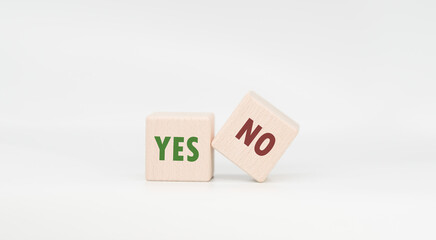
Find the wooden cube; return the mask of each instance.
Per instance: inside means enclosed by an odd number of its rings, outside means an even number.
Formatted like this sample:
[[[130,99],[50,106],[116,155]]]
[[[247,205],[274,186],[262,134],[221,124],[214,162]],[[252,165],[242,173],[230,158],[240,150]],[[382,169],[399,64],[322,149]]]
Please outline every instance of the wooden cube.
[[[212,146],[259,182],[265,181],[269,173],[296,136],[299,130],[298,124],[255,93],[249,92],[243,99],[217,134],[212,143]]]
[[[209,181],[213,176],[213,164],[214,156],[211,142],[214,136],[214,115],[210,113],[155,113],[148,116],[146,122],[146,180],[171,181]]]

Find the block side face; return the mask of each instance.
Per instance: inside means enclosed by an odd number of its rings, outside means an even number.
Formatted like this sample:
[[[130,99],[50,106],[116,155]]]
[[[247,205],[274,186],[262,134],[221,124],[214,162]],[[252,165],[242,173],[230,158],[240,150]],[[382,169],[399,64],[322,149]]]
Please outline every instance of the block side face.
[[[174,181],[208,181],[212,178],[213,172],[213,153],[210,142],[213,137],[213,118],[200,116],[187,118],[173,118],[167,117],[163,118],[154,116],[147,119],[146,128],[146,180]],[[158,137],[160,144],[164,144],[165,137],[169,137],[163,156],[160,150],[157,141],[154,137]],[[198,151],[198,158],[194,161],[188,161],[188,156],[194,156],[192,146]],[[197,137],[199,142],[192,142],[190,146],[187,141],[192,137]],[[181,151],[175,154],[174,149],[175,145],[181,147]],[[175,141],[174,137],[183,138],[183,141]]]
[[[274,114],[266,107],[258,102],[249,95],[247,95],[238,106],[218,133],[213,142],[213,147],[224,155],[245,171],[255,179],[260,182],[264,181],[269,173],[283,154],[297,134],[298,130],[281,119],[281,117]],[[264,133],[271,133],[275,139],[274,147],[265,155],[261,156],[256,153],[254,149],[257,142]],[[259,124],[262,128],[258,134],[247,147],[245,140],[246,134],[243,134],[239,140],[236,136],[249,118],[253,121],[253,131]],[[264,149],[269,144],[269,139],[261,142],[260,149]]]
[[[213,177],[215,168],[214,166],[215,164],[215,153],[212,147],[212,142],[215,136],[215,117],[213,113],[209,114],[209,118],[210,124],[209,122],[210,127],[210,131],[209,148],[211,159],[210,177],[208,181]]]

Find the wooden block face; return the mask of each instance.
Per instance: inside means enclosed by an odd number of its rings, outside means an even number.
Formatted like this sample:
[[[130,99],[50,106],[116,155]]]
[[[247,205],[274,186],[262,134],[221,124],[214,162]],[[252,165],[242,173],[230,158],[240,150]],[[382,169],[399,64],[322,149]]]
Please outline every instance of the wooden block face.
[[[146,122],[146,180],[169,181],[209,181],[213,175],[213,150],[211,146],[211,142],[214,136],[214,115],[210,113],[155,113],[148,116]]]
[[[253,177],[256,181],[261,182],[265,181],[269,173],[296,136],[300,128],[297,123],[282,113],[269,103],[253,92],[251,92],[246,95],[219,132],[217,134],[212,143],[213,147]]]

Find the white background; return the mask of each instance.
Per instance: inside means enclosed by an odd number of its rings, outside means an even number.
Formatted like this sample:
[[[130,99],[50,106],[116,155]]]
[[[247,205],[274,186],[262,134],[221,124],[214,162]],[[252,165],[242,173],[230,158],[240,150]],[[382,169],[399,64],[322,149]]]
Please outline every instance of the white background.
[[[0,239],[350,239],[436,239],[436,200],[436,3],[431,1],[165,1],[10,1],[0,0]],[[145,117],[153,111],[190,111],[215,113],[217,131],[249,89],[254,90],[301,125],[301,132],[264,183],[257,183],[217,152],[215,178],[209,183],[145,182]]]

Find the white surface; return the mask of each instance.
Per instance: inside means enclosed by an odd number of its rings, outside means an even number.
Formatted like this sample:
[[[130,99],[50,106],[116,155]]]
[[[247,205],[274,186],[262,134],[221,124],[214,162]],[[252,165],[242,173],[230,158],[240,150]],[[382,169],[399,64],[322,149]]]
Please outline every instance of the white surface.
[[[215,2],[77,1],[62,3],[55,1],[0,1],[0,239],[240,239],[435,239],[436,189],[436,93],[435,1],[298,1],[221,1]],[[216,153],[215,179],[208,183],[182,183],[146,182],[144,172],[145,116],[154,111],[196,111],[215,112],[217,131],[248,90],[254,90],[300,124],[301,132],[264,184],[256,183],[229,161]]]

